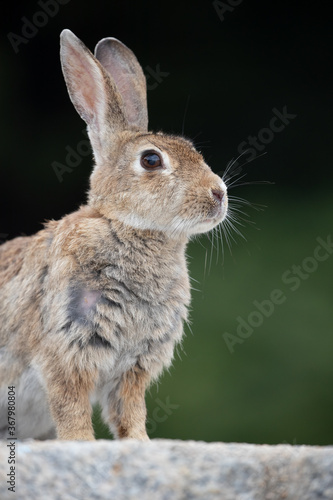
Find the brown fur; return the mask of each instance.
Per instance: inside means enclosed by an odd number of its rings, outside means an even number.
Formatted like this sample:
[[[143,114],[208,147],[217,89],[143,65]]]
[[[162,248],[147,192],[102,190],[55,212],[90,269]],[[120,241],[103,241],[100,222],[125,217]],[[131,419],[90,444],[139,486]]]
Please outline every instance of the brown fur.
[[[52,437],[55,426],[59,439],[94,439],[91,418],[91,399],[98,400],[102,407],[102,414],[115,436],[148,439],[145,429],[146,410],[144,401],[145,389],[171,363],[175,344],[181,340],[190,300],[190,288],[185,255],[186,244],[192,234],[208,231],[224,219],[227,208],[226,187],[219,177],[213,174],[191,142],[176,136],[148,132],[145,81],[140,65],[131,51],[116,39],[102,39],[96,49],[96,58],[69,30],[62,33],[62,65],[70,96],[78,112],[87,123],[96,163],[91,177],[88,204],[58,221],[51,221],[34,236],[14,239],[0,246],[0,436],[6,433],[6,386],[16,385],[18,410],[17,437]],[[152,171],[143,169],[140,160],[147,150],[156,152],[162,160],[163,168]]]

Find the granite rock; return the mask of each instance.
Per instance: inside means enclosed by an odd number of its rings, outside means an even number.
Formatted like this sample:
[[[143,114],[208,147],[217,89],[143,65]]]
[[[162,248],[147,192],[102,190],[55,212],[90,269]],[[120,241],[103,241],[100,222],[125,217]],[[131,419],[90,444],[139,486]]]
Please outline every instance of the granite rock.
[[[141,443],[133,440],[113,441],[100,440],[93,442],[37,441],[27,440],[15,442],[16,461],[15,466],[15,493],[9,490],[8,476],[9,470],[7,441],[0,441],[0,499],[5,500],[9,499],[30,500],[83,500],[87,499],[130,500],[188,500],[192,499],[215,500],[273,500],[277,499],[304,500],[333,500],[333,447],[319,447],[280,445],[275,446],[242,444],[209,443],[188,441],[156,440]]]

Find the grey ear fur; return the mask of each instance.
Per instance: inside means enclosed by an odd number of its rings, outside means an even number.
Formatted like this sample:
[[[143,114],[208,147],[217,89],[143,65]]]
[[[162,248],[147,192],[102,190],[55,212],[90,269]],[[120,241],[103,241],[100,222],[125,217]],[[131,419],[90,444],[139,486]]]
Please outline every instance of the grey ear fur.
[[[121,42],[115,38],[109,37],[99,41],[95,48],[95,56],[110,75],[114,81],[118,90],[122,97],[125,116],[129,126],[143,130],[147,130],[148,124],[147,102],[146,91],[146,80],[140,64],[132,51]]]
[[[60,53],[62,69],[70,97],[79,115],[84,119],[88,126],[88,132],[97,163],[104,158],[106,140],[110,142],[110,136],[114,135],[128,127],[124,113],[122,98],[109,74],[81,41],[71,31],[66,29],[61,32],[61,48]]]

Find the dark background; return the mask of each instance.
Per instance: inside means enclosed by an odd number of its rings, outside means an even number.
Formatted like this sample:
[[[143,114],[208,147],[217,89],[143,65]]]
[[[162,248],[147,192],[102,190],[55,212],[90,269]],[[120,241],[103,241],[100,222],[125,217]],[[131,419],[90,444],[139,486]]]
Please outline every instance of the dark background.
[[[240,228],[246,241],[236,234],[231,250],[213,247],[205,235],[189,246],[191,275],[198,280],[193,291],[192,332],[186,327],[187,336],[173,367],[147,395],[149,414],[148,428],[151,437],[279,443],[333,444],[332,357],[333,344],[332,283],[333,256],[322,262],[292,291],[281,279],[283,274],[313,255],[318,236],[325,240],[332,232],[332,196],[331,139],[333,131],[332,114],[332,31],[330,10],[323,4],[299,2],[223,2],[234,6],[224,12],[222,6],[210,1],[128,2],[124,1],[84,2],[69,0],[54,16],[38,17],[43,1],[6,3],[1,8],[1,183],[0,238],[5,239],[39,230],[44,219],[58,219],[84,202],[91,168],[91,155],[83,155],[72,172],[63,174],[61,183],[52,168],[52,162],[66,163],[66,146],[76,150],[83,137],[84,124],[70,103],[61,72],[59,58],[59,34],[63,28],[70,28],[91,50],[102,37],[115,36],[132,48],[148,76],[159,64],[161,72],[168,73],[159,81],[150,76],[148,96],[151,129],[181,134],[184,125],[185,135],[195,140],[213,170],[222,173],[230,160],[238,156],[238,146],[250,136],[270,137],[261,130],[268,127],[276,109],[296,115],[282,131],[273,133],[254,161],[247,163],[248,153],[241,157],[243,182],[268,180],[275,184],[260,185],[251,184],[234,188],[233,194],[267,207],[262,211],[246,208],[251,223]],[[275,288],[281,289],[286,299],[231,353],[225,342],[224,332],[235,334],[239,315],[245,320],[256,308],[253,302],[267,300]],[[25,19],[43,24],[15,49],[7,34],[23,36]]]

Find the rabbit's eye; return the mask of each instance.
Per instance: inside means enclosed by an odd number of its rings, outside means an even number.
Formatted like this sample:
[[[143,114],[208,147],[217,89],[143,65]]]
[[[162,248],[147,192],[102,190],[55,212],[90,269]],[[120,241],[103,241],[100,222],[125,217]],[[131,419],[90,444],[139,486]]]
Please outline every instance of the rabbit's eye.
[[[153,152],[146,152],[142,154],[141,159],[141,166],[146,169],[150,170],[163,167],[162,166],[162,161],[160,157],[157,153]]]

